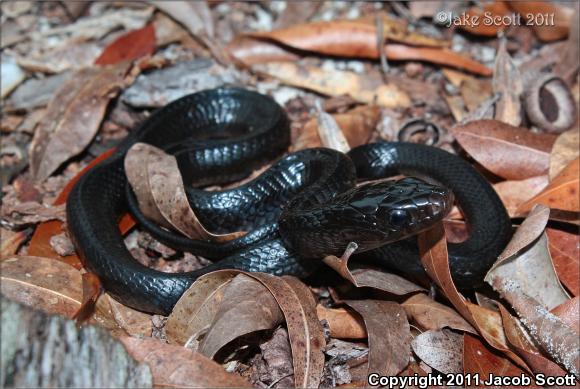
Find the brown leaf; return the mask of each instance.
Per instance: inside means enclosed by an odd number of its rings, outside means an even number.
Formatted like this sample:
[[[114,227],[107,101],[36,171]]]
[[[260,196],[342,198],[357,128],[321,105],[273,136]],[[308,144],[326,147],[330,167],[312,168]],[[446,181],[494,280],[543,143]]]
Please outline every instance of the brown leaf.
[[[519,215],[517,211],[520,205],[542,191],[548,184],[549,180],[547,174],[522,180],[509,180],[500,182],[493,185],[495,190],[501,199],[511,218]]]
[[[252,273],[235,270],[223,270],[210,273],[197,279],[176,305],[174,317],[168,320],[168,335],[179,341],[190,338],[180,333],[181,329],[186,327],[189,332],[193,329],[198,333],[205,328],[204,323],[210,322],[217,313],[216,309],[208,305],[225,300],[221,291],[215,291],[239,273],[258,281],[273,295],[284,315],[292,348],[294,375],[295,382],[297,387],[317,387],[320,381],[324,365],[324,355],[322,351],[325,345],[323,330],[316,316],[316,303],[310,291],[299,281],[291,277],[282,278],[263,273]],[[197,311],[201,311],[207,320],[197,320]],[[191,302],[204,305],[198,309],[198,305],[192,305]],[[236,318],[233,323],[237,323]]]
[[[548,236],[550,253],[559,279],[574,296],[580,296],[580,265],[579,261],[580,255],[580,237],[576,234],[569,233],[551,228],[547,228],[546,232]]]
[[[98,277],[94,273],[86,272],[82,274],[82,300],[81,305],[73,317],[79,326],[84,323],[90,318],[94,312],[97,301],[104,291],[103,287]]]
[[[285,317],[292,348],[295,383],[304,387],[319,387],[324,367],[324,355],[323,350],[326,345],[323,329],[316,315],[316,302],[312,293],[301,281],[293,277],[286,276],[282,278],[290,288],[300,303],[300,310],[298,310],[295,302],[290,304],[280,302],[288,292],[274,292],[274,288],[268,287],[280,305]],[[304,344],[306,348],[304,357],[298,354]],[[273,280],[273,276],[267,276],[268,279]],[[295,317],[300,314],[299,320]]]
[[[452,131],[460,145],[476,160],[486,168],[495,174],[509,180],[520,180],[541,175],[547,173],[549,165],[550,152],[556,136],[548,134],[535,134],[526,129],[516,127],[494,120],[477,120],[453,128]]]
[[[323,147],[330,148],[341,152],[346,153],[351,149],[340,127],[337,122],[333,117],[333,116],[323,111],[319,103],[317,107],[316,117],[318,134]]]
[[[410,342],[411,338],[410,327],[403,309],[400,305],[394,302],[375,300],[349,300],[344,302],[362,315],[368,333],[369,355],[369,359],[367,375],[373,372],[383,375],[394,375],[399,373],[408,365],[410,353]]]
[[[566,301],[569,297],[562,287],[556,274],[548,249],[547,237],[544,231],[549,215],[549,209],[542,206],[536,206],[517,230],[512,239],[487,274],[484,280],[490,284],[494,284],[495,277],[517,284],[522,292],[534,298],[550,309]]]
[[[555,41],[566,37],[569,31],[574,10],[563,5],[544,1],[531,1],[529,2],[505,2],[508,6],[522,15],[523,23],[530,23],[531,27],[538,38],[542,41]],[[546,20],[546,22],[542,23],[540,17],[545,17],[550,18],[550,21]]]
[[[491,69],[476,61],[466,56],[445,48],[417,47],[395,44],[386,44],[385,49],[386,56],[390,60],[424,61],[440,65],[453,67],[484,76],[490,76],[492,73]]]
[[[517,283],[510,280],[505,280],[500,277],[496,277],[493,281],[493,288],[500,293],[504,299],[510,303],[531,335],[536,341],[555,361],[563,365],[567,371],[575,375],[577,379],[580,378],[580,356],[578,352],[580,348],[580,341],[576,332],[568,326],[559,318],[550,312],[536,300],[523,292]]]
[[[453,309],[435,301],[428,296],[422,293],[417,293],[412,296],[403,302],[402,305],[409,319],[412,320],[424,330],[438,330],[446,327],[457,330],[469,332],[477,334],[474,328],[462,317]]]
[[[525,367],[525,363],[519,357],[509,350],[505,338],[501,322],[501,318],[498,313],[469,302],[457,290],[451,277],[449,266],[447,248],[444,231],[439,223],[436,227],[418,235],[419,248],[421,255],[421,260],[428,274],[442,290],[445,295],[460,314],[465,319],[495,348],[501,351],[507,355],[518,364]]]
[[[495,105],[495,113],[494,118],[499,121],[516,127],[520,125],[522,117],[521,114],[521,105],[520,101],[523,90],[523,81],[518,68],[508,53],[506,48],[507,40],[504,38],[500,40],[500,45],[496,57],[493,81],[493,92],[500,96]]]
[[[151,23],[142,28],[130,31],[118,38],[106,47],[101,54],[95,61],[95,65],[112,65],[124,61],[137,59],[147,55],[152,55],[156,49],[155,32],[154,24]]]
[[[547,376],[563,376],[567,373],[559,366],[539,353],[537,349],[530,341],[527,334],[518,320],[511,315],[500,303],[499,306],[502,317],[502,319],[506,332],[506,336],[509,343],[526,362],[535,373],[541,373]]]
[[[447,374],[460,374],[463,370],[463,335],[455,333],[449,330],[429,330],[417,336],[412,342],[413,351],[426,363],[433,368]]]
[[[122,87],[131,83],[136,74],[129,75],[130,63],[125,62],[117,65],[104,67],[83,69],[78,72],[57,91],[47,110],[45,116],[37,128],[31,146],[30,164],[33,175],[37,181],[42,181],[49,177],[63,162],[83,151],[93,138],[97,132],[109,101],[115,96]]]
[[[364,105],[353,109],[347,112],[331,115],[346,138],[348,145],[352,148],[367,143],[378,123],[380,116],[380,108],[375,106],[368,106]],[[292,142],[292,150],[295,151],[307,148],[320,147],[323,145],[319,135],[319,124],[316,118],[311,118],[304,126],[301,130],[296,140]]]
[[[319,320],[326,320],[330,331],[330,336],[333,338],[346,339],[366,339],[368,335],[367,334],[363,319],[358,313],[349,309],[341,308],[327,308],[321,305],[317,305],[316,309]]]
[[[510,361],[488,347],[473,335],[464,334],[464,344],[463,355],[464,353],[463,369],[464,373],[473,375],[478,374],[480,381],[487,383],[492,373],[495,377],[504,376],[516,376],[527,375],[524,371]],[[491,386],[503,386],[502,383],[492,382]],[[483,387],[490,387],[486,385]]]
[[[276,301],[267,288],[255,279],[238,273],[227,285],[219,308],[206,335],[200,343],[198,351],[209,358],[213,358],[218,351],[229,342],[243,335],[257,331],[274,328],[283,321],[283,316]]]
[[[580,190],[579,185],[580,175],[579,171],[580,165],[580,157],[572,161],[551,181],[547,187],[531,199],[527,201],[519,207],[518,212],[523,213],[529,210],[536,204],[543,204],[551,208],[565,211],[576,212],[580,212],[580,201],[579,196]]]
[[[570,162],[579,157],[580,133],[580,129],[576,128],[560,134],[556,140],[551,151],[549,175],[552,181]]]
[[[550,312],[557,316],[567,325],[571,328],[577,333],[580,334],[580,298],[577,296],[571,299],[552,309]]]
[[[169,225],[189,238],[222,242],[240,237],[245,232],[237,232],[225,234],[214,234],[207,230],[201,223],[189,203],[179,169],[175,157],[164,152],[154,146],[142,143],[136,143],[129,151],[125,159],[125,168],[128,179],[138,199],[142,213],[164,225]]]
[[[226,287],[235,275],[233,272],[213,272],[197,279],[192,285],[181,297],[177,302],[169,316],[165,327],[168,341],[172,343],[183,345],[187,344],[191,339],[195,339],[209,328],[223,300],[224,292]]]
[[[357,74],[352,72],[335,70],[323,70],[317,67],[311,67],[294,63],[273,62],[266,64],[254,65],[251,69],[278,79],[283,82],[290,85],[312,90],[322,94],[332,96],[349,95],[356,100],[364,103],[393,108],[398,107],[408,107],[411,103],[409,96],[395,84],[387,84],[379,77],[372,77],[366,74]]]
[[[352,272],[348,269],[348,260],[358,246],[354,243],[350,243],[341,258],[334,256],[327,256],[323,258],[323,262],[340,274],[343,278],[347,280],[357,287],[369,287],[384,291],[398,295],[403,295],[420,291],[425,291],[425,289],[397,275],[371,269],[357,269]]]
[[[36,202],[24,202],[7,205],[2,209],[3,217],[8,222],[16,226],[31,224],[35,224],[52,220],[56,220],[65,221],[66,218],[64,205],[53,206],[49,206]]]
[[[80,271],[62,262],[47,258],[26,256],[14,256],[0,262],[2,282],[0,286],[3,294],[11,299],[40,310],[50,313],[60,314],[70,318],[80,308],[82,297],[82,284]]]
[[[155,387],[178,387],[182,388],[199,387],[252,387],[249,382],[237,375],[226,372],[219,364],[200,354],[180,346],[170,345],[155,339],[146,338],[142,339],[131,337],[124,337],[120,339],[130,353],[136,360],[147,363],[151,369]]]
[[[247,34],[252,37],[272,40],[296,49],[315,52],[320,54],[337,56],[367,58],[378,59],[379,55],[377,48],[377,33],[373,18],[361,18],[354,20],[340,20],[316,22],[292,26],[287,28],[266,32]],[[404,23],[383,15],[384,37],[389,42],[395,41],[415,45],[440,47],[449,44],[445,41],[434,39],[408,30]]]

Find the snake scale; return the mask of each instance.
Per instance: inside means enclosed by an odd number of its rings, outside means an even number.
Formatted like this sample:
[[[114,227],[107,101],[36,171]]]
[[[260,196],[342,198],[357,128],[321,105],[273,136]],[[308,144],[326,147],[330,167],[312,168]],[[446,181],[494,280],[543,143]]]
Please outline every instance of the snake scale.
[[[119,301],[138,310],[167,315],[186,289],[200,276],[214,270],[231,268],[305,277],[317,270],[324,255],[341,255],[349,242],[357,243],[361,252],[403,272],[423,274],[414,235],[429,228],[448,214],[455,198],[469,225],[469,237],[465,242],[449,245],[450,265],[454,280],[461,289],[481,285],[484,274],[510,239],[511,224],[504,206],[489,183],[466,161],[441,149],[412,143],[375,143],[356,147],[346,154],[326,148],[311,148],[282,156],[290,144],[289,120],[283,109],[269,97],[240,88],[219,88],[198,92],[181,98],[156,111],[126,138],[111,156],[91,169],[78,180],[67,199],[67,220],[72,239],[86,268],[98,276],[107,292]],[[248,231],[244,236],[225,243],[192,240],[155,224],[141,213],[124,171],[124,157],[130,147],[138,142],[148,143],[175,155],[187,192],[188,199],[201,222],[211,232]],[[215,260],[212,264],[196,271],[181,273],[165,273],[143,266],[132,257],[118,228],[118,220],[129,210],[139,223],[157,239],[173,247]],[[237,181],[273,159],[271,167],[254,179],[235,188],[219,191],[204,191],[201,187]],[[429,177],[429,182],[412,177],[395,180],[380,180],[399,173]],[[373,181],[357,186],[357,181]]]

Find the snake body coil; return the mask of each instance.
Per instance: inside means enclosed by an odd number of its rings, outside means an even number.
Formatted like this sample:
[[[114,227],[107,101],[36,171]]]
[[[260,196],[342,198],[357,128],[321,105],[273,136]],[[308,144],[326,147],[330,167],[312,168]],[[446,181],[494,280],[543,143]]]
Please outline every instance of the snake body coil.
[[[460,287],[476,286],[510,238],[510,222],[504,207],[490,185],[465,161],[439,149],[408,143],[377,143],[358,147],[345,154],[325,148],[309,149],[286,155],[255,179],[234,189],[209,192],[194,187],[235,181],[283,153],[289,145],[289,122],[282,108],[269,98],[254,92],[235,88],[223,88],[199,92],[180,99],[156,112],[122,144],[112,156],[83,175],[71,191],[67,203],[67,219],[72,238],[86,267],[100,278],[106,290],[122,303],[143,311],[168,314],[177,300],[196,278],[211,271],[228,268],[301,276],[309,275],[319,266],[321,255],[340,255],[350,241],[357,242],[361,250],[403,271],[421,273],[416,244],[409,237],[430,227],[448,213],[455,196],[470,226],[470,238],[465,242],[450,246],[450,260],[453,277]],[[128,149],[137,142],[149,143],[175,155],[187,189],[188,198],[200,220],[208,230],[217,233],[239,230],[251,231],[243,237],[223,243],[190,240],[154,224],[141,214],[124,172],[123,159]],[[153,270],[138,263],[127,250],[117,225],[120,216],[130,210],[138,222],[156,238],[180,250],[187,250],[217,261],[201,270],[185,273],[166,273]],[[381,179],[400,172],[430,176],[443,186],[433,185],[414,178],[365,184],[355,188],[356,179]]]

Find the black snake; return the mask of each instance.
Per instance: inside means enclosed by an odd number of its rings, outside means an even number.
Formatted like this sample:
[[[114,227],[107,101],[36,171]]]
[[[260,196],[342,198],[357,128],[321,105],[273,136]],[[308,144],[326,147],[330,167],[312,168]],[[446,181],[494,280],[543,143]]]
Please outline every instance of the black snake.
[[[222,191],[203,191],[198,187],[236,181],[285,152],[290,142],[289,120],[282,108],[267,96],[238,88],[221,88],[196,93],[177,100],[154,113],[121,144],[113,155],[90,170],[79,179],[70,194],[67,203],[68,226],[80,257],[87,268],[99,277],[108,293],[126,305],[152,313],[168,314],[178,299],[196,278],[213,270],[229,268],[305,277],[316,270],[325,254],[341,255],[349,242],[358,243],[358,252],[368,252],[383,262],[404,272],[423,273],[413,236],[441,220],[449,211],[455,197],[470,227],[470,236],[465,242],[449,245],[450,263],[453,279],[461,289],[477,286],[510,237],[511,224],[504,206],[489,183],[465,160],[437,148],[409,143],[374,143],[354,148],[347,154],[324,148],[307,149],[283,156],[257,178],[236,188]],[[148,143],[175,155],[186,186],[188,199],[200,220],[208,230],[217,233],[240,230],[249,231],[245,236],[225,243],[192,240],[151,223],[140,211],[125,174],[123,160],[128,149],[137,142]],[[128,209],[154,237],[180,250],[187,250],[216,261],[210,266],[188,273],[164,273],[142,266],[131,256],[119,231],[118,220]],[[441,185],[434,185],[413,177],[392,181],[375,181],[356,186],[357,180],[375,180],[401,173],[428,176]]]

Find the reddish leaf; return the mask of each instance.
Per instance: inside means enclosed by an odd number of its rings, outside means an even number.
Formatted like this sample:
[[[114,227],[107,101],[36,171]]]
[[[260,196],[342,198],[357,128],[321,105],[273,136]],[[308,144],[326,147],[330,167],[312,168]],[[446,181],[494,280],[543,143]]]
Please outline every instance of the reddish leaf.
[[[580,190],[579,176],[580,158],[576,158],[553,179],[545,189],[531,199],[527,201],[519,207],[518,212],[522,213],[527,211],[532,208],[535,204],[543,204],[551,208],[572,212],[580,212],[580,200],[579,196]]]
[[[119,37],[105,48],[101,54],[95,61],[95,65],[112,65],[124,61],[130,61],[144,56],[153,54],[156,48],[155,29],[154,24],[150,23],[144,27],[136,30],[131,31]]]
[[[580,297],[575,297],[567,301],[551,310],[551,314],[552,313],[557,316],[567,325],[571,328],[577,333],[580,334]]]
[[[464,336],[464,374],[478,374],[481,381],[487,381],[492,373],[495,377],[502,376],[509,376],[514,377],[516,376],[527,375],[524,371],[511,362],[509,359],[505,358],[482,343],[479,339],[467,333]],[[478,385],[474,382],[467,386],[482,386],[489,387],[486,385]],[[498,386],[504,387],[502,384],[492,383],[491,387]]]
[[[549,248],[556,272],[560,280],[574,296],[580,296],[580,265],[579,261],[580,255],[580,238],[578,234],[574,234],[550,228],[546,230],[549,240]]]
[[[82,324],[91,317],[94,311],[97,301],[104,291],[103,287],[97,276],[93,273],[88,272],[82,274],[82,287],[83,291],[82,296],[82,301],[81,305],[73,317],[77,322],[78,324]]]
[[[356,312],[350,309],[339,308],[335,309],[327,308],[321,305],[317,305],[317,315],[320,320],[325,320],[328,324],[330,331],[330,336],[334,338],[345,339],[366,339],[368,335],[362,317]]]
[[[551,148],[556,138],[554,135],[533,133],[526,129],[512,126],[495,120],[477,120],[453,128],[452,131],[460,145],[476,160],[486,168],[495,174],[507,179],[520,180],[545,174],[549,168]]]
[[[472,59],[463,55],[445,48],[416,47],[394,44],[386,44],[385,49],[386,56],[390,60],[424,61],[446,66],[450,66],[480,75],[485,76],[489,76],[493,73],[491,69]]]

